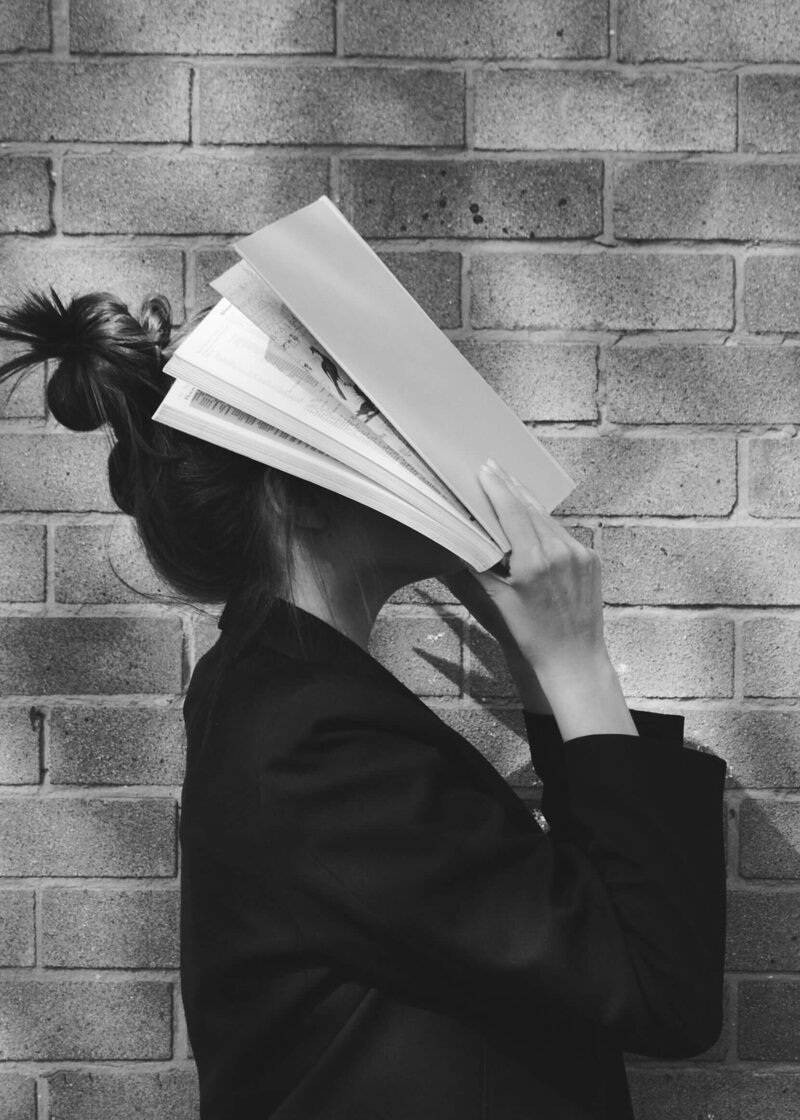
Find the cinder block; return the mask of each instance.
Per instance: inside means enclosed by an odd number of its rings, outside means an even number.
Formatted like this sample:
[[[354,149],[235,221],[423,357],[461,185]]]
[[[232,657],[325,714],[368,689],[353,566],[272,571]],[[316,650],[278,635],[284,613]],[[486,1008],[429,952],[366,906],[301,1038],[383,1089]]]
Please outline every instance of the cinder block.
[[[69,707],[54,708],[51,715],[50,730],[50,781],[57,785],[151,785],[178,786],[183,780],[185,760],[185,737],[181,710],[171,708],[113,707]]]
[[[749,492],[748,507],[751,514],[757,517],[800,517],[800,441],[787,439],[753,439],[748,442],[749,468]]]
[[[747,789],[770,788],[800,789],[800,752],[796,749],[800,732],[800,712],[783,712],[770,709],[721,711],[717,709],[702,711],[686,709],[685,713],[685,738],[701,748],[722,757],[727,762],[729,778],[733,786]]]
[[[616,435],[609,437],[547,437],[543,442],[577,484],[576,489],[557,507],[560,514],[695,516],[724,515],[730,511],[736,500],[736,447],[734,439],[714,438],[696,439],[657,437],[628,438]]]
[[[2,889],[0,893],[0,966],[5,967],[29,967],[35,965],[34,893],[30,890]]]
[[[435,604],[446,604],[455,605],[459,602],[443,583],[434,577],[401,587],[387,602],[394,604],[399,603],[431,606]]]
[[[525,5],[511,0],[448,0],[434,6],[424,0],[349,0],[345,8],[344,45],[345,54],[462,58],[599,58],[608,55],[607,7],[603,0],[529,0]]]
[[[459,696],[461,691],[461,620],[456,617],[450,618],[394,616],[385,615],[379,617],[372,632],[370,643],[370,653],[403,683],[419,695],[442,696]]]
[[[192,1069],[170,1069],[157,1072],[143,1072],[103,1070],[99,1071],[62,1070],[48,1075],[47,1079],[53,1117],[86,1120],[139,1120],[143,1117],[152,1117],[161,1120],[199,1120],[199,1100],[196,1072]]]
[[[751,164],[711,162],[692,162],[671,159],[628,163],[618,167],[615,177],[614,227],[617,238],[645,240],[665,239],[795,241],[800,238],[800,213],[796,204],[800,183],[800,169],[796,164],[769,162]]]
[[[43,960],[44,967],[67,968],[106,968],[165,969],[178,967],[179,895],[177,889],[161,890],[46,888],[42,896]]]
[[[45,528],[39,525],[26,525],[6,524],[0,526],[0,600],[7,602],[39,602],[45,597]]]
[[[149,247],[131,249],[118,247],[100,248],[40,241],[15,241],[4,247],[3,268],[0,272],[0,301],[13,302],[25,288],[48,290],[51,283],[63,300],[69,300],[75,295],[95,291],[111,291],[128,304],[135,315],[145,296],[159,291],[169,298],[175,322],[180,322],[183,316],[183,253],[177,250]]]
[[[94,53],[234,54],[329,53],[334,50],[334,17],[332,0],[273,0],[268,5],[251,0],[176,0],[166,9],[159,0],[131,0],[110,10],[104,0],[70,0],[70,49],[75,52]]]
[[[36,1082],[35,1078],[18,1073],[5,1073],[0,1076],[0,1112],[5,1120],[36,1120],[37,1099]]]
[[[449,237],[493,239],[591,238],[603,231],[603,165],[599,160],[573,161],[546,160],[524,161],[444,161],[352,160],[343,162],[342,208],[363,236],[379,238],[438,238]]]
[[[746,328],[754,332],[800,332],[800,255],[758,255],[747,259],[745,266],[745,287],[744,296]]]
[[[713,424],[800,423],[800,347],[790,346],[651,345],[616,345],[600,352],[605,371],[607,416],[614,423],[672,423]]]
[[[230,67],[210,66],[199,71],[200,141],[207,144],[348,144],[398,146],[462,146],[464,141],[464,77],[460,72],[390,67],[306,67],[271,69],[238,65]]]
[[[562,343],[553,345],[522,341],[482,341],[474,338],[457,341],[458,349],[523,421],[565,420],[595,420],[597,416],[595,393],[597,381],[596,346]]]
[[[6,0],[0,9],[0,50],[7,52],[21,50],[49,50],[51,43],[51,38],[48,0]]]
[[[37,714],[36,709],[26,708],[22,709],[4,708],[0,710],[0,785],[38,784],[40,777],[40,755],[41,717]]]
[[[637,1120],[685,1120],[689,1117],[719,1117],[734,1120],[795,1120],[800,1108],[800,1074],[789,1071],[735,1069],[727,1067],[720,1069],[673,1069],[639,1068],[628,1071]]]
[[[107,476],[108,440],[104,435],[36,434],[4,434],[0,447],[0,509],[7,511],[106,510],[115,509],[109,492]],[[30,541],[26,547],[31,548],[36,542]],[[21,539],[16,547],[23,547]]]
[[[0,72],[0,131],[6,140],[31,141],[51,141],[176,142],[189,140],[189,65],[138,62],[117,64],[97,63],[28,62],[6,65]]]
[[[461,707],[434,707],[436,714],[480,751],[509,784],[522,787],[533,787],[539,784],[533,768],[522,715],[518,707],[479,707],[470,705]]]
[[[172,986],[167,983],[151,981],[89,981],[32,980],[0,983],[0,1036],[4,1058],[11,1060],[71,1061],[167,1059],[171,1057],[172,1007]]]
[[[215,304],[220,298],[218,293],[209,286],[210,281],[218,277],[229,268],[241,260],[234,249],[222,249],[198,250],[195,259],[195,294],[196,308],[198,312]]]
[[[606,602],[632,604],[676,604],[793,605],[800,602],[800,586],[796,577],[800,561],[800,530],[791,527],[699,526],[693,527],[616,526],[602,528],[603,585]]]
[[[655,615],[624,616],[610,614],[606,616],[605,632],[608,649],[626,695],[648,697],[727,697],[733,694],[733,624],[726,619]]]
[[[576,254],[559,252],[482,254],[471,257],[471,276],[473,289],[471,323],[476,328],[654,330],[729,329],[733,324],[733,260],[723,255],[639,254],[617,252]]]
[[[695,71],[662,73],[620,73],[609,70],[488,70],[476,74],[475,109],[475,145],[477,149],[657,151],[734,151],[736,147],[736,84],[732,74]]]
[[[800,941],[795,932],[800,926],[800,893],[792,892],[733,891],[728,894],[727,933],[727,969],[743,971],[787,972],[800,971]]]
[[[739,871],[743,878],[787,880],[800,878],[800,803],[775,801],[763,799],[747,799],[742,802],[739,814]]]
[[[110,693],[178,693],[181,687],[182,630],[179,620],[172,618],[87,618],[30,617],[0,619],[0,645],[8,652],[0,668],[0,689],[7,695],[46,695]]]
[[[740,128],[742,149],[747,152],[794,152],[800,148],[800,79],[796,74],[776,73],[741,74],[740,83]]]
[[[66,156],[63,175],[64,208],[63,227],[67,233],[248,233],[318,198],[328,187],[328,158],[288,158],[280,156],[244,155],[236,159],[204,155],[162,157],[147,155],[128,156],[116,155]]]
[[[210,616],[204,618],[198,615],[193,619],[192,626],[194,638],[194,665],[207,652],[214,646],[220,637],[221,632],[218,623],[218,617]]]
[[[158,576],[148,560],[131,518],[121,517],[102,525],[58,526],[55,535],[55,559],[56,599],[61,602],[96,603],[152,601],[170,603],[176,594]]]
[[[0,386],[0,419],[16,419],[20,418],[43,419],[45,415],[44,388],[45,383],[44,368],[29,370],[26,374],[13,377]],[[0,365],[13,357],[16,349],[13,344],[0,342]]]
[[[473,622],[468,630],[469,670],[467,681],[467,690],[470,696],[479,701],[490,699],[505,698],[519,703],[516,687],[508,669],[505,657],[497,641],[479,625]]]
[[[742,1060],[800,1062],[800,1039],[796,1027],[800,1017],[800,982],[771,980],[767,981],[744,981],[739,985],[738,1040],[738,1056]]]
[[[176,858],[175,827],[176,807],[173,798],[129,799],[42,799],[17,798],[4,801],[0,818],[0,874],[7,876],[171,877],[175,874]]]
[[[683,0],[619,0],[618,58],[624,62],[705,60],[714,61],[795,61],[800,51],[800,5],[797,0],[774,0],[767,10],[746,0],[725,0],[724,4],[688,4]]]
[[[745,696],[800,697],[800,622],[789,618],[764,618],[744,620],[742,636]]]
[[[13,157],[0,159],[0,232],[6,233],[13,232],[36,233],[48,231],[51,225],[50,212],[50,185],[49,160],[37,157]]]
[[[380,252],[379,256],[400,282],[440,328],[444,330],[458,328],[461,324],[461,255],[453,252]]]

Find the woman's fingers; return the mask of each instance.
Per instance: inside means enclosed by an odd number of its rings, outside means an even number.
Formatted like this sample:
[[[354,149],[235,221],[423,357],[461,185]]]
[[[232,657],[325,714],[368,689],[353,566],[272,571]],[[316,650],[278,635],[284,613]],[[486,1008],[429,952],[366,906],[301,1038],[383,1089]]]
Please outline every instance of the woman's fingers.
[[[522,520],[519,515],[518,506],[523,506],[529,527],[527,531],[529,541],[531,532],[540,548],[546,548],[549,538],[574,547],[578,542],[550,515],[542,504],[529,489],[495,463],[493,470],[483,472],[487,478],[493,474],[497,476],[518,504],[515,508],[516,523],[521,524]]]
[[[489,460],[480,470],[480,480],[483,488],[490,500],[502,527],[508,538],[513,552],[520,554],[539,546],[538,537],[533,526],[526,502],[518,495],[513,492],[509,483],[493,460]]]

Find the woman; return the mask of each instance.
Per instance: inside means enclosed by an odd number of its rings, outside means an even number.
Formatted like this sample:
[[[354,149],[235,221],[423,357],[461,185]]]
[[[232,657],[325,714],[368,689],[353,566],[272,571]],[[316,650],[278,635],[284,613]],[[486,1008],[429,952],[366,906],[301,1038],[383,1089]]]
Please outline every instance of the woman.
[[[139,322],[112,296],[94,294],[63,306],[54,294],[32,296],[0,318],[0,336],[23,345],[7,374],[47,359],[59,363],[47,389],[51,410],[62,424],[83,431],[109,423],[117,439],[109,458],[110,489],[121,510],[133,515],[154,565],[179,592],[195,601],[224,602],[219,642],[198,662],[185,702],[188,748],[182,812],[182,988],[189,1033],[199,1072],[203,1120],[266,1117],[290,1120],[618,1120],[632,1116],[621,1051],[676,1059],[705,1050],[719,1033],[724,931],[724,876],[721,825],[722,761],[682,746],[682,717],[629,712],[604,644],[599,562],[495,464],[480,478],[512,545],[507,571],[474,575],[444,549],[372,511],[150,420],[167,387],[161,373],[170,331],[167,301],[148,301]],[[544,832],[490,764],[365,651],[380,606],[400,586],[432,575],[442,578],[500,641],[519,690],[550,831]]]

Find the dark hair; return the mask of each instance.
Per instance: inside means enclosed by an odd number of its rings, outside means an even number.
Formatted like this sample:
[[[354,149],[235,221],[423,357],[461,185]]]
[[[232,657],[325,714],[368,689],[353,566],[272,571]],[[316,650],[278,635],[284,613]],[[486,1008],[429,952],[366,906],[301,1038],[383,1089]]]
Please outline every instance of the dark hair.
[[[299,530],[299,510],[320,495],[318,487],[150,419],[170,386],[162,367],[174,349],[169,301],[161,295],[146,299],[137,319],[117,297],[103,292],[77,296],[66,307],[52,287],[49,293],[29,292],[16,307],[0,309],[0,338],[19,344],[22,350],[0,367],[0,380],[45,362],[57,363],[47,386],[47,401],[54,418],[70,429],[87,432],[109,424],[115,438],[107,463],[112,497],[122,511],[133,516],[151,563],[172,587],[191,602],[221,603],[237,593],[254,630],[277,597],[288,595],[291,581],[292,544]]]

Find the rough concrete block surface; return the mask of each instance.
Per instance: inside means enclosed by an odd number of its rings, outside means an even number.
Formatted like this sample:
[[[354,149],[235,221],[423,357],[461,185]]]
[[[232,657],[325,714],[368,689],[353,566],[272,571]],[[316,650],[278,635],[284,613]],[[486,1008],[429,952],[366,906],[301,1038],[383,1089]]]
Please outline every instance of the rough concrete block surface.
[[[605,630],[609,652],[626,695],[642,697],[730,697],[733,690],[733,625],[727,619],[675,616],[674,612],[668,616],[640,614],[628,615],[607,614]]]
[[[474,254],[471,259],[472,299],[471,323],[475,328],[526,329],[655,330],[727,329],[733,325],[733,260],[722,255],[594,253],[541,252],[524,254]]]
[[[21,141],[105,141],[110,142],[189,141],[189,114],[190,70],[188,65],[166,65],[160,62],[139,62],[111,64],[91,62],[68,63],[60,62],[13,63],[0,68],[0,131],[5,139]]]
[[[168,796],[148,799],[110,798],[105,799],[89,798],[5,799],[0,818],[0,876],[121,877],[172,877],[175,869],[175,801]]]
[[[7,303],[18,297],[21,288],[48,289],[51,284],[63,300],[68,301],[76,295],[96,291],[106,291],[120,297],[135,313],[146,296],[157,291],[170,299],[174,322],[181,322],[183,315],[183,252],[177,249],[145,245],[137,247],[88,245],[78,242],[52,242],[39,239],[35,241],[18,241],[4,247],[3,267],[0,271],[0,300]]]
[[[162,1060],[171,1057],[172,988],[170,984],[153,981],[113,981],[32,980],[3,982],[0,986],[0,1049],[7,1060],[73,1061],[78,1060]]]
[[[592,420],[596,418],[595,388],[597,380],[596,347],[585,344],[544,344],[523,340],[485,341],[474,338],[457,341],[458,349],[523,421]]]
[[[0,642],[8,652],[0,667],[0,688],[7,695],[31,695],[159,693],[176,694],[181,688],[182,629],[178,618],[94,618],[24,617],[0,619]]]
[[[741,75],[740,84],[740,125],[742,149],[746,152],[796,152],[800,147],[800,76],[793,73],[757,73]]]
[[[270,0],[269,4],[254,0],[176,0],[166,7],[160,0],[130,0],[122,5],[109,5],[103,0],[70,0],[70,50],[83,53],[230,54],[283,54],[330,53],[334,46],[334,0]]]
[[[800,697],[800,621],[794,618],[765,617],[745,619],[742,624],[742,634],[744,689],[746,696],[781,697]]]
[[[55,785],[138,785],[179,786],[183,780],[185,761],[185,736],[181,709],[169,707],[95,707],[70,705],[53,707],[49,727],[50,781]]]
[[[66,157],[64,169],[64,229],[71,233],[249,233],[326,193],[328,182],[328,160],[319,158],[268,156],[260,154],[230,158],[205,154],[174,156],[75,155]]]
[[[514,161],[449,161],[347,160],[342,163],[343,180],[341,208],[363,236],[378,238],[439,238],[450,237],[492,239],[590,238],[602,232],[603,222],[602,206],[603,164],[599,161],[524,160]]]
[[[48,231],[51,225],[50,208],[50,164],[48,159],[37,157],[0,158],[0,233],[39,233]]]
[[[111,889],[107,887],[85,889],[45,888],[42,895],[43,965],[54,968],[107,968],[160,969],[177,968],[179,964],[178,940],[179,896],[176,889]]]
[[[405,684],[420,695],[443,696],[460,696],[461,680],[460,618],[387,616],[378,619],[371,636],[370,653]]]
[[[753,1068],[747,1069],[661,1070],[640,1068],[631,1071],[630,1077],[636,1120],[683,1120],[692,1115],[705,1119],[710,1115],[739,1120],[795,1120],[800,1104],[800,1075],[791,1071],[776,1071]]]
[[[712,424],[800,423],[800,346],[693,345],[637,340],[602,349],[601,361],[604,365],[607,415],[612,422],[625,424]]]
[[[2,1073],[0,1077],[0,1112],[6,1120],[36,1120],[37,1100],[37,1090],[35,1078],[26,1076],[20,1073]]]
[[[0,9],[0,51],[9,52],[22,50],[31,51],[49,50],[51,42],[51,36],[48,0],[5,0]]]
[[[524,4],[511,0],[443,0],[435,6],[423,0],[348,0],[344,13],[344,50],[349,55],[504,58],[601,58],[608,53],[608,12],[604,0],[529,0]]]
[[[65,525],[56,527],[54,559],[56,601],[61,602],[84,603],[142,603],[153,602],[168,606],[174,602],[175,593],[156,573],[149,561],[131,519],[127,517],[108,519],[101,525]]]
[[[761,981],[744,981],[740,984],[739,997],[738,1051],[740,1058],[753,1061],[794,1062],[800,1061],[800,1039],[792,1027],[800,1017],[800,982],[776,979]]]
[[[40,525],[0,524],[0,602],[39,602],[45,597],[45,551],[46,529]]]
[[[800,562],[800,528],[733,526],[724,525],[690,527],[624,526],[603,526],[600,551],[603,562],[603,587],[606,600],[611,603],[710,605],[720,604],[749,605],[797,605],[800,601],[800,584],[796,578]]]
[[[40,754],[43,716],[36,707],[3,707],[0,711],[0,785],[37,785],[40,778]]]
[[[141,1120],[144,1116],[162,1120],[199,1120],[199,1104],[197,1078],[194,1070],[178,1069],[154,1072],[141,1072],[130,1069],[123,1071],[102,1069],[89,1072],[70,1069],[48,1074],[47,1080],[54,1117],[78,1117],[82,1120],[107,1120],[112,1116],[117,1120]]]
[[[796,201],[800,187],[800,167],[792,163],[764,162],[745,164],[733,162],[691,162],[670,159],[621,164],[617,169],[614,193],[614,227],[617,238],[635,240],[668,240],[797,241],[800,237],[800,213]]]
[[[744,309],[747,329],[754,332],[800,332],[800,254],[760,254],[749,257],[745,263]]]
[[[800,442],[796,439],[754,439],[748,442],[749,466],[749,496],[748,505],[751,515],[759,517],[800,517]]]
[[[36,957],[34,915],[34,894],[32,890],[14,889],[0,889],[0,967],[29,967],[35,965]]]
[[[800,940],[791,932],[800,928],[800,895],[795,893],[736,890],[728,893],[728,935],[727,968],[738,971],[789,972],[800,971]]]
[[[114,508],[107,481],[108,440],[101,435],[41,434],[5,433],[0,444],[0,511],[66,510],[70,511],[89,510],[105,511]],[[22,547],[23,538],[19,538],[17,547]]]
[[[380,251],[379,256],[400,282],[442,330],[458,328],[462,321],[461,298],[461,254],[453,252],[404,252]]]
[[[685,736],[691,743],[720,756],[727,761],[729,783],[735,788],[758,789],[800,789],[800,752],[796,751],[800,730],[800,711],[777,711],[773,709],[749,710],[722,710],[715,707],[704,710],[685,710]]]
[[[792,880],[800,877],[800,802],[780,802],[764,799],[748,798],[741,803],[739,814],[739,873],[745,879],[781,880]],[[798,1021],[795,1014],[791,1022]],[[800,1060],[799,1057],[784,1060]]]
[[[733,151],[736,147],[736,89],[733,77],[726,73],[684,72],[623,74],[607,70],[487,70],[476,74],[475,101],[475,145],[477,149],[656,151]]]
[[[576,482],[576,488],[557,506],[559,514],[686,516],[724,515],[730,512],[736,500],[736,448],[734,439],[718,438],[708,439],[621,437],[578,438],[547,436],[544,444]]]
[[[624,62],[664,61],[740,61],[763,62],[795,61],[800,53],[800,3],[796,0],[767,0],[756,5],[749,0],[712,0],[704,4],[690,3],[685,0],[620,0],[619,11],[618,56]]]
[[[205,67],[199,71],[199,100],[200,140],[206,144],[339,144],[413,146],[462,146],[464,139],[464,77],[459,72],[401,67],[311,67],[270,69],[237,65]]]

